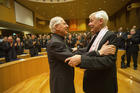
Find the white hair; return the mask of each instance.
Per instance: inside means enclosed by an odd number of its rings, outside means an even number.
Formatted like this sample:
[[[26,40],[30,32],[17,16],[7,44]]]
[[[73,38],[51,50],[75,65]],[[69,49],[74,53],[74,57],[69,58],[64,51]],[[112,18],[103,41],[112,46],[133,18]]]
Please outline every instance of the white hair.
[[[60,24],[64,19],[62,17],[56,16],[57,17],[53,17],[50,21],[49,27],[52,33],[54,33],[56,31],[54,27],[56,26],[54,25]]]
[[[90,18],[94,16],[96,19],[100,19],[103,18],[103,26],[106,26],[109,18],[108,19],[108,14],[103,10],[99,11],[93,13],[89,15],[89,19]]]

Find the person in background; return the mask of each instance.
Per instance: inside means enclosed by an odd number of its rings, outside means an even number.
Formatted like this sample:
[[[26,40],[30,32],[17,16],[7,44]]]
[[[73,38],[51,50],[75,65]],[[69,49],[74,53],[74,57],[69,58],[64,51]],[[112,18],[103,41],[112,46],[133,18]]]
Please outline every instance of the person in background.
[[[0,58],[4,57],[3,44],[3,36],[0,35]]]
[[[132,25],[134,26],[131,28],[136,30],[136,35],[138,36],[139,40],[139,45],[140,43],[140,28],[136,28],[138,27],[136,25]]]
[[[15,42],[12,37],[13,36],[9,36],[8,39],[8,41],[5,41],[3,45],[3,48],[5,52],[5,58],[6,62],[8,62],[13,61],[17,59],[17,55],[16,51],[17,43],[15,43]]]
[[[68,40],[67,38],[66,41],[67,45],[71,48],[74,48],[74,41],[71,34],[69,34],[68,36]]]
[[[47,40],[46,44],[50,42],[51,36],[51,34],[48,34],[47,36]]]
[[[42,48],[46,48],[47,40],[47,36],[45,34],[42,39]]]
[[[23,54],[24,50],[24,46],[23,42],[21,42],[20,38],[16,38],[17,47],[16,48],[17,55],[19,55]]]
[[[77,40],[75,44],[75,47],[79,48],[83,48],[83,44],[82,39],[80,33],[77,37]]]
[[[132,56],[134,64],[133,63],[134,69],[135,70],[137,70],[137,64],[138,54],[139,48],[138,44],[139,42],[139,38],[137,34],[136,35],[136,30],[135,29],[131,29],[129,34],[127,35],[126,42],[126,49],[127,63],[127,67],[130,67],[131,56]]]
[[[125,32],[124,32],[122,27],[121,26],[118,30],[117,35],[117,42],[118,40],[117,44],[119,49],[123,49],[124,51],[125,47]]]
[[[38,42],[35,37],[35,35],[32,35],[30,40],[29,41],[29,46],[28,44],[29,48],[29,49],[31,57],[38,56]]]
[[[103,54],[104,52],[100,50],[103,47],[109,44],[113,45],[117,47],[117,36],[112,32],[108,30],[107,24],[108,20],[108,16],[106,12],[102,10],[103,11],[98,11],[93,13],[89,16],[90,22],[89,20],[89,25],[91,29],[92,35],[93,33],[92,39],[87,48],[84,48],[83,51],[81,49],[81,55],[79,55],[80,53],[77,55],[70,57],[65,60],[66,63],[67,61],[69,65],[73,67],[78,66],[78,67],[86,69],[84,73],[83,88],[84,92],[87,93],[116,93],[118,92],[117,81],[116,62],[117,53],[117,49],[115,50],[112,49],[114,48],[111,48],[114,53],[114,54],[105,55]],[[91,53],[89,52],[94,51],[94,55],[89,54]]]
[[[38,52],[41,52],[41,40],[42,42],[41,37],[38,37],[37,41],[38,40],[37,44],[38,42],[37,46],[38,48]]]

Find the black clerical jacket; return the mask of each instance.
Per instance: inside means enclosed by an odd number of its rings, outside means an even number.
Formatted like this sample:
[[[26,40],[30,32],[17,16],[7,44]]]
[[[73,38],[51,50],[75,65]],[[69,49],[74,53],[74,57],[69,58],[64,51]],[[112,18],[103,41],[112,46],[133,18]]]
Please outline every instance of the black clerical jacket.
[[[47,51],[49,63],[50,69],[50,85],[51,93],[75,93],[74,84],[74,68],[70,67],[69,65],[64,62],[66,58],[71,56],[73,55],[70,49],[71,48],[68,48],[64,41],[64,38],[56,34],[53,34],[50,41],[47,45]]]

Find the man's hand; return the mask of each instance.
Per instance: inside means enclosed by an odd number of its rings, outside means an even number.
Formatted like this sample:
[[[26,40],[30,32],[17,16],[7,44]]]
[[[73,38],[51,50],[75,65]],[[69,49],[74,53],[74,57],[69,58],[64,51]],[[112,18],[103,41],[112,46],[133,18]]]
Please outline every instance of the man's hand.
[[[17,46],[17,43],[15,43],[15,46]]]
[[[127,35],[127,36],[129,40],[132,36],[133,35]]]
[[[21,42],[21,46],[23,46],[23,42]]]
[[[78,65],[81,63],[81,55],[75,55],[66,59],[65,62],[68,62],[68,65],[70,65],[71,67],[74,67]],[[69,62],[68,61],[69,61]]]
[[[76,46],[75,48],[72,48],[72,52],[78,51],[77,50]]]
[[[11,48],[13,45],[13,43],[10,43]]]
[[[108,45],[109,41],[107,41],[102,47],[99,51],[100,55],[104,55],[115,54],[116,50],[116,47],[113,45]]]
[[[34,46],[36,43],[36,41],[34,41],[33,44]]]

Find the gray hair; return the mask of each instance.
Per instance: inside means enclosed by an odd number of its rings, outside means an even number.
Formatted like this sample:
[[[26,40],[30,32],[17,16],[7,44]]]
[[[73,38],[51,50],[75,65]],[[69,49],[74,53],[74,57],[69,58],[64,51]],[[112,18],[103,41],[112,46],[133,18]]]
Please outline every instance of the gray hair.
[[[104,22],[103,20],[103,26],[106,26],[109,19],[108,16],[108,14],[103,10],[99,11],[93,13],[89,15],[89,19],[90,18],[94,16],[96,19],[100,19],[103,18]]]
[[[129,31],[133,31],[132,30],[136,32],[136,29],[133,28]]]
[[[54,33],[56,31],[54,27],[56,26],[54,25],[60,24],[64,19],[62,17],[56,16],[57,17],[53,17],[50,21],[49,27],[52,33]]]

